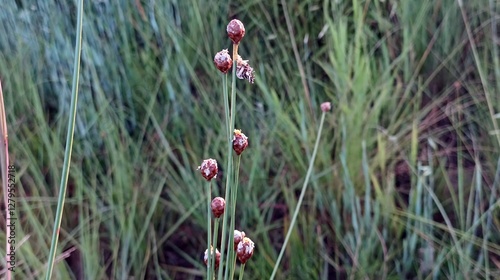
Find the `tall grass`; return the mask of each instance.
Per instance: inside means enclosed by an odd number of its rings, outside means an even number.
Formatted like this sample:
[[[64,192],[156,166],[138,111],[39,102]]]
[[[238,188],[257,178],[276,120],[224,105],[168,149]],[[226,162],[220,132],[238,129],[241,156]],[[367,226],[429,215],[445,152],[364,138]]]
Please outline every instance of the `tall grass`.
[[[325,100],[332,100],[334,110],[325,120],[322,142],[301,211],[275,279],[410,278],[422,279],[499,277],[498,217],[499,153],[494,125],[500,106],[495,98],[500,79],[495,33],[500,5],[494,1],[462,3],[466,18],[455,0],[391,1],[287,1],[291,27],[287,25],[281,1],[252,1],[224,3],[219,1],[117,1],[90,1],[85,9],[80,96],[66,206],[62,220],[60,242],[61,254],[56,257],[53,279],[196,279],[205,274],[202,254],[206,245],[204,184],[196,170],[200,158],[223,156],[226,148],[222,92],[211,59],[216,51],[227,47],[224,33],[227,21],[235,15],[244,22],[249,33],[238,52],[253,62],[258,78],[255,86],[237,85],[238,111],[235,127],[245,127],[252,152],[242,157],[236,226],[245,230],[257,244],[252,261],[245,266],[245,279],[269,279],[280,250],[305,177],[319,121],[319,111],[310,112],[304,89],[304,79],[313,109]],[[38,279],[45,273],[58,186],[63,160],[66,117],[69,111],[71,65],[76,22],[75,4],[49,0],[33,5],[27,1],[6,1],[0,12],[0,69],[7,115],[11,162],[18,169],[19,221],[16,279]],[[214,195],[223,193],[223,180],[212,184]],[[295,43],[299,60],[293,53]]]

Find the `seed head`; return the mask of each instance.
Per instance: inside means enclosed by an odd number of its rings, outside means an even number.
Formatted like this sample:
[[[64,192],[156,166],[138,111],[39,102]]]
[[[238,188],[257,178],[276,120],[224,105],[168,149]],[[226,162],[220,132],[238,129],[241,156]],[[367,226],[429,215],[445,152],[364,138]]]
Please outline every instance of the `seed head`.
[[[215,218],[219,218],[224,213],[225,207],[226,202],[225,202],[224,198],[220,197],[216,197],[212,200],[211,205],[211,209],[213,214]]]
[[[217,161],[213,159],[210,158],[203,161],[201,165],[197,168],[199,169],[203,177],[208,181],[209,181],[213,178],[216,178],[218,171]]]
[[[233,150],[237,153],[235,154],[239,155],[247,148],[248,144],[248,137],[239,130],[235,129],[232,143],[233,145]]]
[[[237,65],[236,76],[240,79],[245,79],[249,81],[249,82],[253,84],[255,79],[255,76],[253,68],[249,65],[248,60],[243,60],[238,54],[237,61]]]
[[[245,33],[245,28],[242,22],[236,19],[232,19],[227,26],[227,30],[228,36],[232,41],[235,44],[239,44],[240,40],[244,37]]]
[[[214,259],[213,255],[214,253],[213,246],[209,246],[211,247],[211,253],[212,261],[216,260],[215,261],[215,268],[217,269],[219,267],[220,261],[220,257],[221,255],[217,248],[216,250],[215,257]],[[206,249],[204,255],[204,261],[205,265],[208,265],[208,249]]]
[[[254,246],[255,248],[254,242],[250,239],[246,237],[245,236],[241,242],[239,242],[239,243],[236,250],[238,258],[242,264],[246,263],[250,257],[252,257],[254,250]]]
[[[323,102],[321,105],[321,109],[323,112],[327,112],[331,110],[331,103],[329,102]]]
[[[234,249],[236,250],[238,246],[238,245],[245,237],[245,232],[236,230],[234,230]]]
[[[223,49],[223,50],[217,53],[216,54],[214,58],[214,63],[218,70],[225,74],[229,71],[233,63],[233,62],[229,53],[227,49]]]

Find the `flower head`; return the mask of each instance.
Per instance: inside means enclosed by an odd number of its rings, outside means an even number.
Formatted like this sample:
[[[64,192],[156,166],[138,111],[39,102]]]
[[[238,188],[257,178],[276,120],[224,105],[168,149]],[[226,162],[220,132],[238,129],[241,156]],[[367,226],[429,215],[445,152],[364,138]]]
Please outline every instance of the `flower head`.
[[[236,60],[237,64],[236,76],[240,79],[245,79],[249,81],[249,82],[253,84],[255,79],[255,76],[253,68],[249,65],[248,60],[243,60],[238,54],[237,61]]]
[[[227,26],[227,30],[228,36],[232,41],[235,44],[239,44],[239,43],[244,36],[245,34],[245,28],[242,22],[236,19],[232,19]]]
[[[329,102],[323,102],[321,105],[321,109],[323,112],[327,112],[331,110],[331,103]]]
[[[214,216],[214,217],[219,218],[224,212],[226,203],[223,197],[216,197],[212,200],[211,205],[211,209]]]
[[[242,241],[245,236],[245,232],[237,230],[234,230],[234,249],[236,250],[238,246],[238,244]]]
[[[214,259],[213,255],[214,253],[213,246],[209,246],[211,247],[211,253],[212,261],[215,260],[215,268],[217,269],[219,267],[220,261],[220,257],[221,255],[217,248],[216,250],[215,257]],[[208,265],[208,249],[206,249],[204,255],[204,261],[205,265]]]
[[[216,178],[218,171],[217,161],[213,159],[210,158],[203,161],[201,165],[197,168],[199,169],[203,177],[208,181],[209,181],[213,178]]]
[[[235,129],[234,132],[233,141],[232,139],[233,149],[237,155],[239,155],[247,148],[248,144],[248,137],[239,130]]]
[[[233,63],[233,62],[229,53],[227,49],[223,49],[223,50],[217,53],[214,58],[214,63],[218,70],[225,74],[229,71]]]
[[[252,256],[254,252],[254,246],[255,248],[254,242],[250,239],[246,237],[245,236],[241,242],[240,241],[237,247],[236,252],[238,258],[242,264],[246,263]]]

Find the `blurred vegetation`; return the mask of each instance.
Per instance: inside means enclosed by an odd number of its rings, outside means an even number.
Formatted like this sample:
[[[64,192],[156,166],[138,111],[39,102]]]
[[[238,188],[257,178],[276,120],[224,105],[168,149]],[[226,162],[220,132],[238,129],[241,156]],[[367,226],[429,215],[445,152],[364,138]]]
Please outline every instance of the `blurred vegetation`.
[[[246,264],[246,279],[266,279],[271,274],[306,172],[317,128],[321,101],[332,101],[334,109],[327,120],[310,187],[277,279],[494,279],[500,277],[500,233],[499,204],[500,162],[498,122],[500,109],[499,1],[493,0],[469,1],[442,0],[400,1],[393,0],[311,1],[195,1],[87,0],[85,6],[80,94],[67,202],[63,223],[54,279],[199,279],[205,270],[201,259],[205,244],[203,180],[196,170],[203,158],[214,157],[224,166],[224,134],[221,78],[212,63],[214,53],[231,45],[225,34],[226,23],[235,16],[245,23],[247,32],[239,51],[256,68],[256,84],[239,83],[236,125],[250,138],[250,149],[243,154],[236,226],[256,242],[255,256]],[[76,14],[74,1],[4,1],[0,13],[0,72],[8,115],[11,161],[17,168],[17,213],[22,226],[17,229],[17,265],[15,279],[41,279],[46,265],[63,158],[70,95]],[[222,193],[224,169],[217,180],[216,192]]]

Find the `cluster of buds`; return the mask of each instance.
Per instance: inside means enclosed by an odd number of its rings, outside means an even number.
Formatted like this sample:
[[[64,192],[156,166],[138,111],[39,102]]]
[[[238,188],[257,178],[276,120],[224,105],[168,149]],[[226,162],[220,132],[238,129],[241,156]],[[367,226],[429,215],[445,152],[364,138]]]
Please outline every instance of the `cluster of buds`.
[[[234,230],[234,248],[236,251],[238,244],[246,237],[245,232],[237,230]]]
[[[245,28],[242,22],[236,19],[232,19],[227,26],[227,32],[228,36],[232,41],[236,50],[235,57],[231,58],[227,49],[224,49],[216,54],[214,58],[214,63],[217,69],[223,73],[223,74],[227,74],[231,67],[234,59],[236,60],[236,76],[240,79],[244,79],[250,82],[250,83],[254,83],[255,77],[253,68],[249,65],[248,60],[243,60],[240,55],[237,54],[237,47],[245,34]]]

